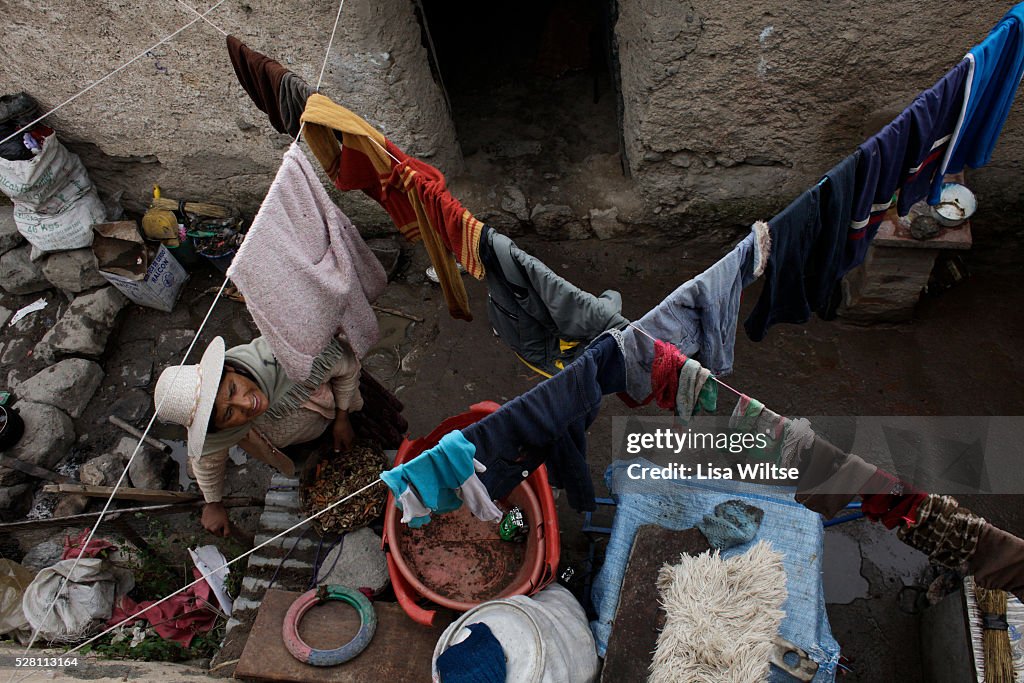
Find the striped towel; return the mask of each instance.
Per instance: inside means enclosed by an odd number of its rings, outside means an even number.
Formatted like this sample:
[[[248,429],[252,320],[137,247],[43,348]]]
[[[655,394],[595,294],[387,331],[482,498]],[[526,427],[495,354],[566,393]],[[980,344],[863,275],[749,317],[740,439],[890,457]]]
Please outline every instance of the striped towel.
[[[422,240],[438,275],[452,317],[468,320],[472,319],[465,290],[452,256],[458,259],[470,274],[481,280],[485,272],[479,257],[479,242],[483,225],[448,192],[443,174],[432,166],[407,155],[359,116],[318,93],[308,99],[302,119],[306,141],[337,188],[344,191],[359,189],[379,203],[388,213],[402,234],[410,241]],[[340,146],[334,131],[342,133]]]

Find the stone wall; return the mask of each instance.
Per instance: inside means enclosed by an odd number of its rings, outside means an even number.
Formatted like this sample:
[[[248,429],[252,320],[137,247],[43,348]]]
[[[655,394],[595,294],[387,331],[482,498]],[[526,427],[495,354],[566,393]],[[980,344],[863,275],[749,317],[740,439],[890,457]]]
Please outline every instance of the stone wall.
[[[620,222],[649,225],[670,238],[691,233],[693,227],[729,227],[769,217],[894,116],[981,40],[1009,6],[993,0],[911,3],[871,0],[713,2],[709,0],[617,0],[618,20],[615,28],[622,94],[625,149],[633,193],[624,199],[617,179],[615,201],[569,207],[585,220],[591,206],[618,205]],[[122,191],[125,207],[139,211],[148,201],[150,185],[159,182],[167,196],[228,202],[252,213],[258,206],[291,139],[274,131],[236,83],[220,33],[201,20],[53,116],[49,121],[82,157],[102,192]],[[455,176],[465,168],[443,94],[433,78],[412,0],[380,0],[345,4],[321,90],[368,119],[407,150]],[[87,12],[74,13],[62,4],[13,0],[4,5],[5,38],[0,45],[0,92],[28,91],[50,108],[191,19],[181,3],[169,2],[127,10],[119,0],[86,0]],[[214,22],[316,84],[337,7],[335,0],[228,0],[210,16]],[[1017,102],[990,165],[968,177],[984,209],[1020,203],[1019,178],[1024,141],[1024,122]],[[497,194],[487,173],[454,179],[469,208],[484,216],[500,211],[479,198]],[[385,213],[357,193],[337,196],[344,210],[362,227],[389,226]],[[602,169],[578,169],[592,174],[595,188],[602,184]],[[469,58],[487,59],[485,49]]]
[[[276,133],[240,87],[231,68],[223,35],[201,20],[62,109],[47,121],[81,157],[102,191],[124,190],[123,203],[136,210],[148,203],[150,185],[159,183],[167,196],[227,202],[253,213],[269,186],[291,137]],[[462,160],[441,91],[433,81],[412,3],[405,0],[378,0],[345,4],[320,91],[357,112],[407,150],[450,172],[461,171]],[[0,44],[0,92],[28,91],[48,110],[196,17],[178,2],[160,2],[141,5],[113,0],[40,4],[26,0],[4,3],[4,39]],[[338,5],[337,0],[228,0],[209,16],[216,25],[285,65],[313,85],[317,83]],[[341,200],[348,212],[370,211],[354,192]],[[374,206],[369,219],[387,223],[385,214]]]
[[[1010,2],[939,0],[913,3],[872,0],[718,2],[709,0],[620,0],[616,30],[624,105],[624,130],[628,163],[653,221],[662,225],[699,224],[694,218],[709,217],[744,223],[758,217],[770,217],[864,140],[881,128],[979,42],[1010,7]],[[1018,99],[989,166],[968,177],[983,204],[1020,201],[1020,160],[1024,151],[1024,119]]]

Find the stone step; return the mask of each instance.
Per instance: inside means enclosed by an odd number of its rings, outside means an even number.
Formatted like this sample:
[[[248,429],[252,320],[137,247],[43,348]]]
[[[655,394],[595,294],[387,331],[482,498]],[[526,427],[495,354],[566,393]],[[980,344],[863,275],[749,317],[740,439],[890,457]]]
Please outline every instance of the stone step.
[[[271,508],[265,510],[260,519],[260,526],[261,530],[274,530],[281,531],[290,528],[306,519],[304,515],[292,512],[282,511]]]
[[[249,559],[249,567],[276,567],[280,566],[283,569],[303,569],[312,570],[312,563],[291,557],[282,561],[282,558],[266,557],[259,555],[252,555]]]
[[[268,509],[273,508],[289,510],[299,510],[301,502],[297,491],[289,491],[269,490],[266,496],[265,505]]]
[[[247,576],[243,578],[241,592],[243,595],[245,591],[265,591],[270,585],[270,581],[267,579],[261,579],[251,576]]]
[[[241,596],[234,601],[233,610],[233,615],[252,610],[258,610],[261,604],[261,599],[252,599]]]
[[[265,547],[278,549],[277,548],[289,550],[295,545],[295,552],[301,552],[315,549],[318,544],[318,540],[305,538],[299,538],[296,544],[296,536],[301,534],[301,530],[298,530],[294,533],[286,536],[282,536]],[[261,533],[256,535],[255,540],[256,545],[259,545],[274,537],[276,534]]]
[[[270,485],[272,487],[293,487],[298,488],[300,484],[298,478],[293,478],[287,477],[279,473],[273,473]]]

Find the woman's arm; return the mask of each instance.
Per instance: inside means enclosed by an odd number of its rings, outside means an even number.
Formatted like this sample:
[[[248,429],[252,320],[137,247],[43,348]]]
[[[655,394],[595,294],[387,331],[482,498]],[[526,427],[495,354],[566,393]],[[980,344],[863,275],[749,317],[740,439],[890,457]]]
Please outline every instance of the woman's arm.
[[[203,508],[201,522],[204,528],[211,533],[218,536],[227,537],[230,532],[230,523],[226,508],[222,505],[223,487],[228,457],[228,449],[221,449],[192,460],[192,468],[201,491],[207,504]]]
[[[351,349],[346,346],[346,353],[337,361],[332,369],[331,376],[329,381],[336,405],[336,415],[332,429],[333,445],[335,452],[351,449],[355,438],[354,431],[349,420],[349,412],[359,411],[363,405],[362,397],[359,391],[359,380],[361,368],[360,362]]]

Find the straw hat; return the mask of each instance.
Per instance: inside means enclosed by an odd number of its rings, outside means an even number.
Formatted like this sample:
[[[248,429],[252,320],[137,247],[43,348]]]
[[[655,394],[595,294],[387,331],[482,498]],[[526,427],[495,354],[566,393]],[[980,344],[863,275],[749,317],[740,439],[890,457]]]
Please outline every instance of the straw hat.
[[[180,424],[187,428],[187,447],[189,456],[198,458],[202,453],[210,418],[222,375],[225,356],[225,343],[222,337],[217,336],[211,341],[198,365],[172,366],[163,371],[155,387],[154,399],[158,415],[162,421]]]

